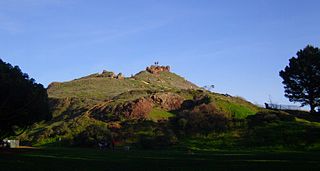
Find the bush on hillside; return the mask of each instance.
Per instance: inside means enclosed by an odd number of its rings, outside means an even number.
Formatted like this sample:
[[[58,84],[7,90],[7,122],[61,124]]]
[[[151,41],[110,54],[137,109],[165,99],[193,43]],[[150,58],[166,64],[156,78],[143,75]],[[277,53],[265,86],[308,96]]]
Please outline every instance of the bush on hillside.
[[[249,128],[253,128],[253,127],[268,123],[280,121],[293,121],[295,120],[294,116],[290,115],[286,112],[269,110],[267,111],[258,112],[257,114],[248,116],[247,119]]]
[[[160,133],[157,133],[154,135],[143,134],[139,135],[138,140],[138,146],[144,149],[153,149],[164,148],[169,147],[178,143],[178,140],[176,136],[172,130],[166,130],[168,131],[158,134]]]
[[[206,94],[202,94],[202,93],[200,94],[196,94],[194,95],[192,100],[188,99],[190,100],[185,100],[181,105],[181,109],[184,110],[191,110],[195,107],[203,104],[208,104],[212,103],[212,100],[210,96]]]
[[[249,129],[246,135],[243,140],[245,141],[246,146],[256,146],[260,147],[273,146],[293,147],[300,148],[304,148],[312,144],[320,143],[319,132],[320,132],[320,128],[318,127],[309,126],[305,124],[292,121],[293,122],[289,122],[280,121],[274,122],[254,127],[253,129]]]
[[[68,126],[64,121],[63,123],[59,125],[52,128],[56,135],[64,135],[70,132],[70,128],[69,130]]]
[[[226,115],[217,111],[214,104],[212,103],[208,103],[210,104],[202,104],[198,106],[194,107],[195,108],[191,111],[187,111],[187,110],[180,113],[175,117],[171,119],[171,124],[179,131],[188,134],[203,134],[207,135],[211,132],[219,132],[227,130],[228,126],[228,122],[229,120]]]
[[[93,125],[89,125],[84,131],[77,135],[74,139],[74,144],[75,146],[92,147],[97,147],[99,143],[102,144],[110,143],[112,140],[112,138],[111,133],[107,127],[108,126]]]

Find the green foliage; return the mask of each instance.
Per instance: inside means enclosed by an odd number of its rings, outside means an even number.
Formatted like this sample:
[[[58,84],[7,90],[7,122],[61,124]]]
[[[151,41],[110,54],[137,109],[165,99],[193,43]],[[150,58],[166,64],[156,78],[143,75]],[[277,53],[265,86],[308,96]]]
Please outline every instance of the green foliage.
[[[219,111],[235,118],[237,118],[242,119],[240,118],[245,118],[250,115],[252,115],[258,112],[258,108],[252,104],[246,101],[239,98],[234,98],[228,97],[230,98],[218,96],[216,95],[214,98],[216,106]]]
[[[180,142],[180,146],[187,149],[193,150],[210,151],[225,150],[229,149],[230,150],[238,150],[242,148],[239,143],[241,140],[239,136],[239,132],[238,130],[236,131],[231,131],[219,133],[213,133],[209,134],[206,136],[201,135],[189,137],[191,136],[189,136],[182,138]]]
[[[250,131],[249,135],[247,140],[250,145],[259,146],[275,146],[279,145],[284,146],[290,146],[301,147],[309,143],[309,138],[311,137],[306,137],[309,133],[305,126],[300,124],[294,123],[282,122],[278,122],[280,123],[271,123],[262,127],[257,127]]]
[[[172,130],[168,128],[164,127],[163,127],[159,129],[155,129],[150,135],[150,133],[148,134],[142,133],[144,134],[139,134],[137,143],[138,147],[145,149],[152,149],[163,148],[167,148],[178,143],[178,139]]]
[[[189,111],[185,111],[180,113],[175,117],[171,119],[171,123],[177,130],[182,132],[184,134],[188,134],[192,135],[197,134],[204,134],[206,135],[210,133],[215,131],[219,132],[227,130],[228,124],[228,118],[222,114],[217,112],[218,111],[212,111],[210,110],[207,112],[199,110],[195,110],[190,112]],[[199,108],[203,109],[202,107]]]
[[[248,124],[249,128],[251,128],[257,126],[262,126],[265,124],[266,124],[279,121],[285,121],[289,122],[291,121],[295,121],[295,117],[285,112],[281,111],[265,110],[266,111],[261,111],[255,114],[256,115],[251,115],[247,117]]]
[[[109,130],[106,126],[100,125],[90,125],[83,131],[75,137],[74,141],[74,145],[78,146],[91,147],[97,147],[98,145],[98,143],[110,143],[112,140],[111,132]]]
[[[185,130],[188,123],[188,120],[184,118],[180,118],[179,120],[178,118],[177,124],[178,128],[182,130]]]
[[[51,118],[48,109],[48,96],[45,88],[40,84],[35,83],[35,80],[31,78],[26,74],[22,72],[18,66],[13,66],[9,64],[4,62],[0,59],[0,121],[0,138],[7,136],[16,134],[16,130],[22,130],[35,122],[43,120],[47,120]]]
[[[300,102],[302,106],[310,105],[311,112],[315,112],[316,107],[320,106],[320,49],[309,45],[303,49],[297,52],[297,57],[292,57],[289,61],[289,66],[286,66],[284,70],[280,71],[280,76],[282,77],[285,90],[285,96],[291,101],[296,102]]]
[[[320,143],[320,127],[319,123],[315,123],[307,121],[300,119],[295,120],[275,120],[271,121],[263,123],[265,124],[256,125],[248,130],[248,134],[246,135],[245,140],[246,145],[255,146],[281,146],[284,148],[296,148],[305,149],[314,144]]]
[[[149,113],[148,118],[149,119],[154,120],[152,121],[157,121],[163,119],[168,119],[169,117],[173,117],[174,115],[175,114],[171,113],[159,108],[153,108],[151,112]]]

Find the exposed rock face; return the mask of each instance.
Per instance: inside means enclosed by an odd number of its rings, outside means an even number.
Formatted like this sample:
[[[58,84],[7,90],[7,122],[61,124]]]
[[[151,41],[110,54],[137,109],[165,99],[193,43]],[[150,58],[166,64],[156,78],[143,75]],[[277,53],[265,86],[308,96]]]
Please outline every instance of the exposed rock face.
[[[125,78],[122,73],[117,74],[117,76],[114,72],[110,71],[104,70],[103,71],[100,75],[99,73],[88,76],[89,77],[99,77],[112,78],[121,80]],[[86,78],[85,76],[84,78]]]
[[[193,100],[185,100],[182,105],[181,109],[186,110],[190,110],[196,107],[196,106],[203,105],[201,104],[207,105],[211,103],[212,101],[210,97],[208,95],[204,94],[201,94],[194,96]]]
[[[146,72],[147,71],[153,74],[157,74],[161,72],[170,72],[170,66],[159,66],[151,65],[151,66],[146,68]]]
[[[167,110],[175,110],[180,109],[182,104],[184,100],[182,97],[176,94],[172,93],[159,93],[152,95],[151,98],[152,99],[154,103],[163,108]]]
[[[120,112],[123,113],[126,118],[135,119],[142,119],[146,118],[151,111],[153,106],[153,105],[152,101],[148,98],[141,98],[131,102],[125,104],[119,108],[120,110],[116,112]]]
[[[145,119],[151,111],[154,105],[151,99],[152,98],[140,98],[133,101],[123,103],[113,106],[115,105],[110,105],[111,101],[100,105],[95,106],[90,112],[92,117],[96,118],[97,119],[108,121],[113,121],[120,120],[121,117],[125,117],[127,119]]]
[[[150,96],[144,97],[139,98],[133,101],[126,102],[115,105],[112,104],[112,101],[108,101],[96,106],[89,111],[90,115],[95,118],[100,120],[109,121],[115,121],[119,120],[123,117],[127,119],[145,119],[149,115],[155,105],[169,111],[176,110],[180,109],[184,100],[182,97],[176,94],[168,92],[169,93],[157,93]]]

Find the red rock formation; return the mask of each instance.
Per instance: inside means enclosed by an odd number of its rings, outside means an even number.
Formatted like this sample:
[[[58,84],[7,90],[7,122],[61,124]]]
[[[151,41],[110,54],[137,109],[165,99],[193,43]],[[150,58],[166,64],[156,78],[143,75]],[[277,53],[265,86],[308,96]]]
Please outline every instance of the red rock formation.
[[[159,66],[151,65],[151,66],[146,68],[146,72],[147,71],[153,74],[157,74],[161,72],[170,72],[170,66]]]
[[[90,112],[91,117],[102,120],[109,121],[116,121],[124,117],[128,119],[145,119],[151,111],[154,105],[151,99],[152,98],[140,98],[133,101],[127,102],[120,104],[114,106],[109,104],[108,102],[103,103],[100,105],[95,106]],[[108,114],[112,114],[111,116],[107,116]]]
[[[146,118],[151,111],[153,106],[153,104],[150,99],[146,98],[141,98],[131,102],[130,102],[122,106],[122,110],[120,110],[124,115],[126,118],[135,119],[142,119]]]
[[[152,95],[151,98],[155,104],[156,104],[162,108],[166,109],[167,110],[175,110],[180,109],[182,104],[184,100],[182,97],[176,94],[172,93],[157,93],[159,94]]]

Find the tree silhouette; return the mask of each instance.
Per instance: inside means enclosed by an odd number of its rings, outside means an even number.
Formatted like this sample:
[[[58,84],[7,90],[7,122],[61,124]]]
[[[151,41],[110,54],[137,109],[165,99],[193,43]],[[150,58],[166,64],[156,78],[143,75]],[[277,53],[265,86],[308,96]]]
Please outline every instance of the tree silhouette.
[[[210,91],[210,92],[216,87],[213,85],[205,85],[203,88],[206,90]]]
[[[17,131],[22,132],[26,129],[27,126],[32,124],[37,121],[50,119],[51,117],[49,113],[48,106],[48,96],[45,88],[40,84],[35,83],[35,80],[31,78],[26,74],[22,72],[18,66],[13,66],[8,63],[3,62],[0,58],[0,138],[2,138],[11,135],[15,135]]]
[[[297,57],[293,57],[289,60],[289,64],[284,70],[280,71],[280,76],[282,77],[285,90],[285,95],[290,101],[295,102],[300,102],[302,106],[309,105],[311,109],[310,112],[315,112],[316,107],[320,106],[320,49],[309,45],[304,48],[305,49],[297,51]]]

